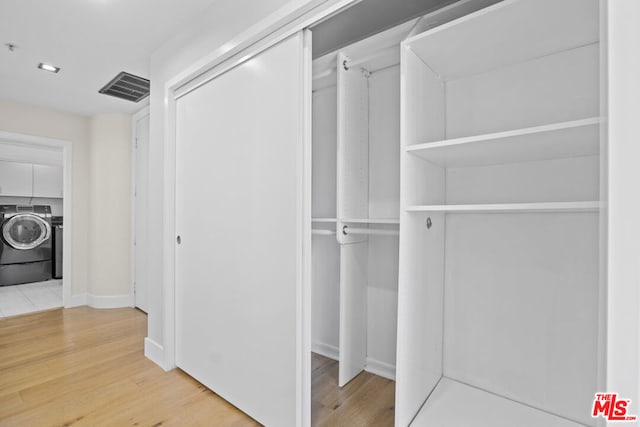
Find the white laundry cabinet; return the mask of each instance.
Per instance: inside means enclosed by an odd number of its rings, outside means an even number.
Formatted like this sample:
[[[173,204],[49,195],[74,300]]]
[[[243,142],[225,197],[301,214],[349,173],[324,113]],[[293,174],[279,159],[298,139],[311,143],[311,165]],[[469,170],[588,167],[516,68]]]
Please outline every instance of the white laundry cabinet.
[[[28,197],[33,194],[33,165],[29,163],[23,163],[4,161],[0,161],[0,195],[5,196],[15,196]]]
[[[59,166],[33,164],[33,197],[58,198],[63,198],[63,168]]]
[[[0,161],[0,196],[55,198],[63,198],[63,169],[61,166],[4,161]]]
[[[209,70],[196,70],[168,85],[169,142],[166,154],[175,180],[169,180],[167,223],[174,227],[166,253],[175,258],[165,290],[167,345],[175,350],[175,364],[265,425],[308,425],[310,418],[310,350],[339,359],[339,386],[345,384],[364,369],[396,379],[396,426],[473,427],[600,425],[590,414],[594,394],[621,380],[606,362],[616,358],[621,348],[607,333],[610,293],[607,283],[607,152],[606,3],[595,0],[508,0],[462,16],[455,6],[407,23],[312,61],[311,31],[299,31],[312,21],[278,31]]]

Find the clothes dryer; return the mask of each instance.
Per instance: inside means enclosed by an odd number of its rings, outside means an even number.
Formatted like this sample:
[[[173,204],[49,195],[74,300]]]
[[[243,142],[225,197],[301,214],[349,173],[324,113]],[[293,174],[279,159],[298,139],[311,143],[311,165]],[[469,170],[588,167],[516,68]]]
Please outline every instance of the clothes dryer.
[[[50,206],[38,205],[30,206],[0,205],[0,286],[43,281],[52,279],[52,245],[51,210]]]

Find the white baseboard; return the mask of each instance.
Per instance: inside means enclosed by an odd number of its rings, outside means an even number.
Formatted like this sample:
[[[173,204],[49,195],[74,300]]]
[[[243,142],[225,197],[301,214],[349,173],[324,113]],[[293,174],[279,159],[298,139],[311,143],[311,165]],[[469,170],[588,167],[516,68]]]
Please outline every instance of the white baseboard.
[[[367,358],[364,370],[370,373],[395,381],[395,365],[384,362],[371,358]],[[316,343],[312,343],[312,352],[334,360],[339,360],[339,349],[336,347],[328,344],[315,342]]]
[[[134,299],[133,295],[125,294],[127,295],[103,296],[99,296],[83,293],[85,294],[70,295],[68,303],[65,307],[69,308],[88,305],[93,308],[102,309],[117,308],[130,307],[134,307]]]
[[[133,307],[134,305],[134,299],[132,295],[128,294],[124,295],[106,296],[99,296],[87,294],[87,305],[93,308],[104,309],[114,308]]]
[[[322,343],[312,343],[312,352],[331,359],[335,360],[339,360],[339,351],[337,347],[328,344]]]
[[[390,364],[373,359],[367,357],[366,362],[365,371],[395,381],[395,366]]]
[[[164,351],[163,346],[159,344],[150,338],[146,337],[144,341],[144,355],[149,359],[164,369]]]
[[[87,305],[87,294],[83,293],[84,294],[70,295],[68,299],[67,304],[65,304],[65,308],[70,308]]]

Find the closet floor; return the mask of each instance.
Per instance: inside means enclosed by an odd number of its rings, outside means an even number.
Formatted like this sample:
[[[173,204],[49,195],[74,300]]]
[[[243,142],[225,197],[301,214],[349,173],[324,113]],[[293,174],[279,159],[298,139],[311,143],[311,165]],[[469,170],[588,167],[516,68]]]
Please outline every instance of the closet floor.
[[[417,427],[446,426],[506,427],[518,426],[523,427],[583,427],[583,425],[515,402],[447,378],[442,378],[437,386],[411,425]]]
[[[313,353],[312,358],[312,426],[354,426],[394,426],[395,409],[395,382],[367,372],[362,372],[342,388],[338,387],[338,362]]]

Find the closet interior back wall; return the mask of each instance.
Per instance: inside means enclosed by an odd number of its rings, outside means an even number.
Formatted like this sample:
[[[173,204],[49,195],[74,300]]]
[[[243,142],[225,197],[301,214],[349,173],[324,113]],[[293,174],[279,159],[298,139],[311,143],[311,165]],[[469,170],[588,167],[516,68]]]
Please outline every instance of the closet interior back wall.
[[[368,79],[369,93],[369,219],[397,219],[399,215],[400,169],[400,68],[398,63],[371,73]],[[391,372],[395,372],[396,348],[397,311],[398,255],[398,238],[393,236],[383,236],[369,235],[368,240],[367,338],[367,366],[378,366]],[[391,226],[385,226],[390,229],[398,228]]]

